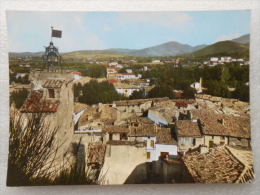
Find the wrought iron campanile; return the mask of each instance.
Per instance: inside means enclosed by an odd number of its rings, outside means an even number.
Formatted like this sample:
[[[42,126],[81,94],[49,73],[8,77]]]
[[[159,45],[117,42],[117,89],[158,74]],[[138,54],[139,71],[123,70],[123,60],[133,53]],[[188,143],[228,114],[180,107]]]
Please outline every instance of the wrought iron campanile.
[[[45,48],[45,52],[43,56],[43,58],[46,64],[48,71],[57,70],[61,70],[61,57],[59,53],[58,48],[54,46],[53,42],[51,41],[48,47]]]
[[[54,28],[52,27],[51,26],[52,31],[51,32],[51,39],[50,43],[48,47],[45,47],[45,52],[43,56],[43,59],[46,65],[47,70],[50,71],[56,71],[61,70],[61,57],[59,53],[58,48],[54,46],[52,39],[52,37],[61,38],[61,35],[62,31],[52,29]]]

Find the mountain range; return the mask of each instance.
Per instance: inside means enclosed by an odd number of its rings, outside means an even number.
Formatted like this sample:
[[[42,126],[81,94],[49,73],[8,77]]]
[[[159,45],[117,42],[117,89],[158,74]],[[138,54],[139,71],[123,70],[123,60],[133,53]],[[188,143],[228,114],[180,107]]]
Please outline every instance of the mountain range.
[[[120,54],[134,56],[171,56],[182,55],[199,57],[202,56],[215,55],[225,53],[229,54],[230,53],[245,53],[249,51],[250,36],[251,35],[247,34],[231,40],[217,42],[213,44],[209,45],[205,45],[191,46],[187,44],[183,44],[175,41],[168,42],[158,45],[141,49],[134,50],[132,49],[116,48],[101,50],[85,50],[65,53],[61,55],[72,56],[73,53],[80,53],[84,54],[89,53],[98,53],[100,56],[102,53],[106,55],[112,53],[116,54]],[[38,57],[42,56],[43,52],[23,52],[19,53],[15,52],[10,52],[9,55],[11,57],[26,57],[24,56]]]

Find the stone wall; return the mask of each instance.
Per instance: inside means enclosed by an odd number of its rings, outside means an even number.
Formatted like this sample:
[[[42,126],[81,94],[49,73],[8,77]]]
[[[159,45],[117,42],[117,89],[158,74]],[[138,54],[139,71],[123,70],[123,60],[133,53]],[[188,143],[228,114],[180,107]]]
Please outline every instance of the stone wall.
[[[101,181],[102,180],[101,184],[105,185],[110,184],[124,184],[127,179],[135,169],[137,166],[146,163],[146,147],[138,147],[127,145],[107,145],[107,147],[105,159],[100,176]],[[135,179],[141,180],[146,178],[146,170],[145,168],[141,166],[141,167],[136,174],[139,176]]]

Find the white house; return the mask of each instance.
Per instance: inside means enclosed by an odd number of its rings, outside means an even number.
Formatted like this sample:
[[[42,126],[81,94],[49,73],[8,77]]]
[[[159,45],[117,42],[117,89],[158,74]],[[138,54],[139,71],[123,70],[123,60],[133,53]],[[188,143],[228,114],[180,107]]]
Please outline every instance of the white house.
[[[15,79],[22,78],[23,78],[29,74],[27,73],[17,73],[15,77],[17,78]]]
[[[202,87],[202,78],[200,78],[200,82],[195,82],[190,85],[190,87],[195,89],[197,92],[198,93],[202,93],[203,88]]]
[[[156,59],[157,60],[152,60],[152,63],[160,63],[160,60]]]
[[[178,154],[178,149],[176,144],[167,144],[161,143],[163,144],[157,143],[158,141],[156,137],[143,137],[143,140],[146,141],[147,158],[147,162],[157,161],[158,160],[162,157],[177,156]]]
[[[219,58],[217,57],[211,57],[210,60],[212,62],[218,62],[219,60]]]
[[[123,74],[118,74],[117,77],[118,80],[135,79],[138,79],[142,77],[143,76],[139,74],[136,76],[135,74],[129,73],[121,73]]]
[[[132,73],[133,72],[132,69],[126,69],[127,74],[128,73]]]
[[[107,65],[112,66],[117,66],[118,64],[118,62],[111,62]]]
[[[117,70],[114,68],[107,68],[107,74],[112,74],[117,73]]]
[[[230,63],[232,60],[232,58],[228,56],[224,56],[226,57],[221,57],[220,60],[221,62]]]
[[[130,85],[125,83],[120,83],[120,82],[118,83],[114,83],[114,86],[117,92],[118,93],[123,95],[127,97],[128,97],[132,95],[134,91],[139,91],[140,89],[140,87],[134,85]]]

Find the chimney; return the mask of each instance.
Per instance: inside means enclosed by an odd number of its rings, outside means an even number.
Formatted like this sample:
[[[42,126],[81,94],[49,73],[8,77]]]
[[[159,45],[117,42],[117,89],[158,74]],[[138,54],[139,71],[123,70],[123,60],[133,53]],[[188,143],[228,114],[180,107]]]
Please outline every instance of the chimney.
[[[202,90],[202,77],[200,77],[200,90]]]

